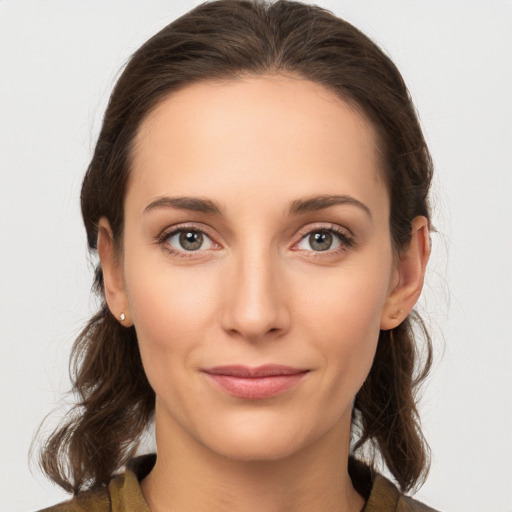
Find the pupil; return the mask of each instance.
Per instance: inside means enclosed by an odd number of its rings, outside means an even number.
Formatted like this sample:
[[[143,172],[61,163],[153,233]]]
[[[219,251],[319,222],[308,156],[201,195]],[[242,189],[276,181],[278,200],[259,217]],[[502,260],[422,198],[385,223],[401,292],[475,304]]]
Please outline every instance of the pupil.
[[[332,234],[328,232],[318,232],[310,235],[310,244],[313,249],[319,251],[323,251],[327,250],[331,247],[332,243]]]
[[[198,232],[189,231],[187,232],[182,232],[180,235],[180,245],[186,250],[192,251],[196,250],[200,248],[203,242],[203,235]]]

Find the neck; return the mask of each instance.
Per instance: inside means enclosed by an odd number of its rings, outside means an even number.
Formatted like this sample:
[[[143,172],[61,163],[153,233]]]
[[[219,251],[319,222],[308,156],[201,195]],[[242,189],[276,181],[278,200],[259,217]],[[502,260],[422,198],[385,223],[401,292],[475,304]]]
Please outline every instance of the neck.
[[[263,509],[267,512],[359,512],[364,505],[364,500],[353,488],[347,469],[350,427],[330,431],[315,443],[292,455],[276,460],[253,461],[235,460],[215,453],[186,435],[180,436],[174,429],[172,437],[167,435],[158,420],[158,407],[156,422],[157,446],[157,461],[153,470],[141,483],[142,491],[152,512],[225,512],[259,512]]]

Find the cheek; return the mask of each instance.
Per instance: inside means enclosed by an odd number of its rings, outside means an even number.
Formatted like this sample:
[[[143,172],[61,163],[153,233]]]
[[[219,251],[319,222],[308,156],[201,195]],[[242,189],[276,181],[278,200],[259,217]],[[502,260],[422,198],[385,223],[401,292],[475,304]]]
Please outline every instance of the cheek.
[[[152,262],[149,258],[149,263],[136,260],[125,262],[125,273],[128,299],[131,313],[136,330],[142,358],[148,377],[154,388],[158,386],[158,382],[167,380],[173,375],[177,375],[190,364],[194,351],[199,348],[215,316],[212,309],[214,304],[215,283],[201,275],[201,271],[193,272],[175,267],[171,268],[161,256]]]
[[[383,268],[373,270],[367,266],[359,268],[354,267],[330,272],[323,276],[316,276],[313,283],[306,276],[300,290],[296,290],[295,297],[300,297],[300,309],[304,317],[309,317],[311,325],[320,329],[329,329],[342,335],[350,333],[351,337],[364,339],[367,333],[379,332],[381,312],[387,300],[390,276]]]
[[[332,393],[336,394],[341,389],[349,390],[353,396],[367,377],[374,358],[380,331],[381,314],[388,295],[389,275],[382,271],[369,272],[367,266],[365,272],[358,272],[355,268],[350,272],[340,272],[334,280],[333,276],[323,282],[317,281],[317,286],[304,288],[309,291],[303,297],[300,307],[301,324],[307,331],[307,338],[316,341],[318,353],[322,354],[323,362],[327,371],[326,376],[333,382]]]

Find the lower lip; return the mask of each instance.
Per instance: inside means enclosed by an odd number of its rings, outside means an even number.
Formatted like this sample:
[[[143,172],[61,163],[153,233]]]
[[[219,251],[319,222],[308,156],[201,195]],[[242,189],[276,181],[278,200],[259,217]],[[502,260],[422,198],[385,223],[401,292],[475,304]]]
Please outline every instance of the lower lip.
[[[239,377],[230,375],[214,374],[205,373],[208,377],[217,387],[231,395],[238,398],[249,399],[262,399],[271,397],[287,391],[299,383],[305,376],[307,372],[302,372],[297,374],[285,375],[279,375],[256,377]]]

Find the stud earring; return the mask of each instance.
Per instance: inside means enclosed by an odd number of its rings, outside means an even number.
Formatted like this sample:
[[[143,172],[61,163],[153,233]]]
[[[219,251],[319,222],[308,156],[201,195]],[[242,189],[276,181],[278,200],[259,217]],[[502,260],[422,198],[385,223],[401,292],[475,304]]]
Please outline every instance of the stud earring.
[[[119,316],[120,320],[123,321],[126,319],[126,316],[123,311]]]

